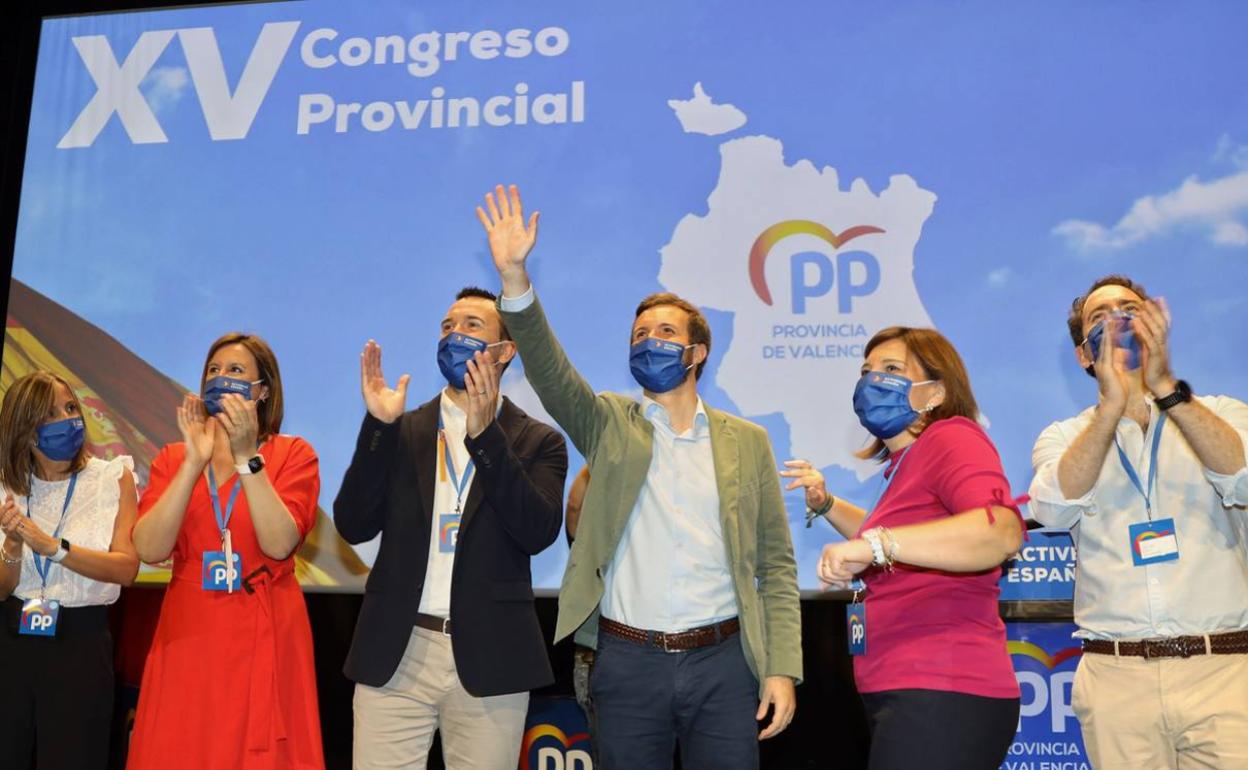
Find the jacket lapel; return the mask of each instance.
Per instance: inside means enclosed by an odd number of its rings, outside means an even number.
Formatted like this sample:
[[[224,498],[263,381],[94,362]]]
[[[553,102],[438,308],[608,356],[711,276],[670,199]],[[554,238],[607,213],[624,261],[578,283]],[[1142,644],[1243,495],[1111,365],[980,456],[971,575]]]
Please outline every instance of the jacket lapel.
[[[722,412],[708,407],[707,412],[718,495],[721,525],[728,548],[728,556],[733,564],[740,551],[738,523],[738,507],[740,494],[740,452],[736,432]]]

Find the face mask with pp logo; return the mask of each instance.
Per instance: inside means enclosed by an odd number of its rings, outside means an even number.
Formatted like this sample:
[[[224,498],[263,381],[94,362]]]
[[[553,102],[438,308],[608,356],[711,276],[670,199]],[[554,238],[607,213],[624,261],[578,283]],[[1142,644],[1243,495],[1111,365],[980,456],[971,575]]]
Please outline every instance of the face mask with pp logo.
[[[37,447],[42,454],[54,461],[65,461],[73,459],[81,448],[85,440],[85,421],[79,416],[37,426]]]
[[[209,416],[213,416],[223,411],[220,401],[224,396],[232,393],[240,396],[246,400],[251,400],[251,390],[253,385],[258,384],[263,380],[258,380],[253,382],[224,376],[218,376],[210,379],[205,383],[202,398],[206,412]]]
[[[632,345],[630,349],[630,370],[637,382],[647,391],[654,393],[662,393],[670,391],[684,382],[692,365],[684,365],[684,354],[686,346],[678,343],[653,337],[649,337]]]
[[[873,435],[881,439],[889,439],[899,434],[918,419],[922,411],[929,411],[930,407],[920,411],[911,406],[909,394],[913,386],[937,382],[932,380],[915,383],[903,376],[879,372],[867,372],[858,380],[853,397],[854,409],[862,425]]]
[[[1099,322],[1088,335],[1086,340],[1090,347],[1093,361],[1099,360],[1101,347],[1107,327],[1113,327],[1115,336],[1114,344],[1118,347],[1126,350],[1128,354],[1126,365],[1128,370],[1139,369],[1141,362],[1141,349],[1140,344],[1131,325],[1134,314],[1115,311],[1108,317]]]
[[[439,343],[437,353],[437,361],[439,369],[450,385],[457,390],[464,390],[468,361],[472,359],[475,353],[505,344],[504,342],[488,343],[483,340],[456,332],[452,332],[444,336]]]

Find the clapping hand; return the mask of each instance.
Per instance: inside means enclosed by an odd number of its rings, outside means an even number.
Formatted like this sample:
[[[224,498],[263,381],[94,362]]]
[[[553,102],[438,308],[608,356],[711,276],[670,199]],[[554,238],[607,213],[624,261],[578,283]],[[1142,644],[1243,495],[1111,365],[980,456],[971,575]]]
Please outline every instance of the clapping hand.
[[[500,377],[497,366],[486,352],[478,351],[467,363],[467,369],[465,377],[465,388],[468,399],[468,406],[466,414],[466,432],[469,437],[476,438],[494,421],[497,411]]]
[[[186,461],[194,464],[197,469],[202,469],[211,459],[215,437],[216,421],[207,418],[201,399],[193,394],[187,393],[177,411],[177,422],[186,447]]]
[[[395,388],[389,387],[384,378],[381,367],[381,346],[370,338],[361,354],[361,387],[366,406],[370,414],[376,419],[386,423],[392,423],[402,415],[405,410],[406,396],[410,375],[405,374],[400,377]]]

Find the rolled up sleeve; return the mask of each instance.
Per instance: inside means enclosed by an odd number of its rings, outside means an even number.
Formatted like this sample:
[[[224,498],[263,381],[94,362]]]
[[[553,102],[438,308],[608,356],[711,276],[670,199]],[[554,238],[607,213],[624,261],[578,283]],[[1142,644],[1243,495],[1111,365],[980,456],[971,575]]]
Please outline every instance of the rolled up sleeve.
[[[1072,499],[1064,496],[1058,477],[1058,466],[1072,439],[1063,423],[1053,423],[1044,430],[1033,447],[1032,460],[1034,475],[1030,487],[1030,511],[1035,520],[1047,527],[1069,529],[1078,523],[1083,513],[1093,507],[1097,485],[1095,484],[1081,497]]]
[[[1206,467],[1202,468],[1205,477],[1214,488],[1221,499],[1223,506],[1227,508],[1248,506],[1248,464],[1235,473],[1231,474],[1216,473]],[[1219,417],[1228,423],[1238,436],[1244,448],[1245,453],[1248,454],[1248,405],[1239,400],[1218,395],[1206,402],[1207,406]]]

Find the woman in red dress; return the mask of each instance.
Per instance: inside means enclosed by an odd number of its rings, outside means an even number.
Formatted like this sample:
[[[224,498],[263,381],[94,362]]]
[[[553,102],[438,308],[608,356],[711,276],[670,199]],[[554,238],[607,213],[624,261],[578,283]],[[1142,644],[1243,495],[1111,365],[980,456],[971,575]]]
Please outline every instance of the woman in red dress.
[[[311,634],[303,596],[294,574],[294,553],[314,524],[319,490],[318,460],[311,446],[301,438],[279,434],[283,411],[282,387],[276,358],[266,342],[253,335],[230,333],[212,343],[202,375],[203,399],[188,394],[176,414],[184,441],[164,447],[152,463],[133,536],[140,559],[153,564],[173,558],[172,576],[144,672],[128,763],[130,770],[162,769],[249,770],[323,768]]]

